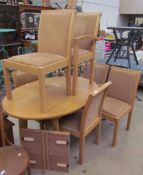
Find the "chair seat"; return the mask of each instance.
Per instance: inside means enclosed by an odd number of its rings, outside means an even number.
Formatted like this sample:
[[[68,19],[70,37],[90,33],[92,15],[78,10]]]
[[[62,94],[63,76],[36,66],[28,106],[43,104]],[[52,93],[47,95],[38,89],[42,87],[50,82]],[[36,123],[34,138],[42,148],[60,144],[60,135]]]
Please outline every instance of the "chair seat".
[[[81,116],[82,110],[78,111],[78,112],[68,115],[60,120],[60,126],[61,130],[62,130],[70,132],[73,136],[78,137],[80,136],[80,128]]]
[[[21,147],[15,146],[8,146],[0,148],[0,175],[3,171],[3,174],[12,175],[18,175],[24,173],[27,168],[28,168],[29,164],[29,159],[28,155],[25,150]],[[5,174],[4,172],[5,170]]]
[[[122,117],[125,113],[126,115],[126,112],[130,111],[131,107],[132,106],[127,103],[114,98],[108,97],[106,97],[103,105],[103,115],[104,113],[106,114],[113,117],[118,118]]]
[[[15,62],[19,63],[33,66],[38,67],[42,67],[54,64],[54,63],[58,64],[59,63],[68,60],[64,57],[59,55],[46,53],[41,52],[38,52],[34,53],[26,54],[15,56],[14,56],[8,59],[8,61]]]
[[[93,53],[89,50],[85,49],[78,49],[78,58],[80,61],[80,57],[84,57],[82,56],[88,57],[92,57]],[[72,65],[73,63],[73,59],[74,51],[73,53],[74,50],[72,48]]]

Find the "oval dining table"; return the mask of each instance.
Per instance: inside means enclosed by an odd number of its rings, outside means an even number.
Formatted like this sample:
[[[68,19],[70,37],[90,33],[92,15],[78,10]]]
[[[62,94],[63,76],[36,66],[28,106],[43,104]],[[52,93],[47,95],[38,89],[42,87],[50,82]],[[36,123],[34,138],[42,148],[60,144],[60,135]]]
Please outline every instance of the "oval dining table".
[[[46,81],[46,104],[47,104],[46,108],[46,112],[42,113],[41,111],[40,113],[40,105],[39,90],[38,81],[35,81],[28,84],[26,84],[14,89],[12,92],[13,98],[12,100],[8,100],[6,96],[3,100],[2,104],[4,111],[9,115],[18,119],[19,119],[19,129],[23,128],[27,128],[27,121],[30,120],[52,120],[54,127],[55,130],[59,130],[59,118],[60,118],[67,115],[72,113],[84,107],[85,104],[90,93],[98,88],[98,86],[96,83],[90,84],[88,79],[80,77],[78,78],[78,82],[77,95],[75,96],[66,96],[66,92],[65,77],[55,77],[53,78],[47,78]]]

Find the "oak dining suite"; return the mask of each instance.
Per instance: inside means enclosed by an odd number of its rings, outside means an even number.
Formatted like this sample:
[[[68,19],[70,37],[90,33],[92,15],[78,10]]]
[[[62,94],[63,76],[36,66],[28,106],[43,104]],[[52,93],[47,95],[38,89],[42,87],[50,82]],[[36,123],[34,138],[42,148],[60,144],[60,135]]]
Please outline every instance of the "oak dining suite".
[[[129,113],[127,125],[127,129],[130,129],[131,116],[135,97],[140,77],[140,72],[116,67],[110,67],[107,65],[101,65],[96,63],[96,43],[100,22],[101,14],[100,12],[92,13],[78,13],[73,10],[43,10],[41,14],[38,36],[38,52],[11,57],[11,58],[4,60],[3,65],[6,92],[6,96],[2,101],[3,112],[19,120],[20,134],[22,129],[23,128],[27,128],[27,120],[35,120],[39,122],[43,121],[43,127],[40,129],[48,129],[46,123],[51,122],[53,130],[57,130],[60,132],[67,132],[80,139],[79,154],[79,163],[83,163],[84,159],[85,145],[85,137],[96,127],[96,144],[100,143],[99,142],[101,130],[102,117],[114,122],[115,126],[113,134],[112,146],[116,146],[120,120],[124,115]],[[46,75],[61,68],[65,71],[65,76],[48,78]],[[85,61],[88,68],[88,74],[86,66],[83,76],[84,77],[78,76],[78,66]],[[9,72],[10,69],[14,70],[13,77],[15,88],[11,91]],[[15,84],[20,81],[19,85]],[[120,87],[120,93],[118,90]],[[114,111],[112,109],[114,105]]]

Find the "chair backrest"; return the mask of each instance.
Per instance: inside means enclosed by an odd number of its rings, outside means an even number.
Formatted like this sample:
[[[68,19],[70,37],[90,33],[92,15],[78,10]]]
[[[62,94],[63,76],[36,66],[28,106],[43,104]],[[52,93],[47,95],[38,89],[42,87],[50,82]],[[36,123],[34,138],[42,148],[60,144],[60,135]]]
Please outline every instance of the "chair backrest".
[[[112,81],[112,86],[109,91],[107,95],[113,98],[116,98],[123,101],[129,103],[127,104],[133,105],[134,99],[137,91],[138,83],[139,85],[140,76],[140,72],[138,71],[130,70],[125,68],[113,67],[112,67],[109,74],[108,81]]]
[[[102,108],[105,96],[106,96],[108,90],[112,83],[112,82],[108,81],[110,82],[108,82],[101,86],[99,88],[89,95],[88,99],[86,103],[86,105],[83,111],[81,122],[81,128],[80,128],[82,132],[86,131],[87,129],[87,131],[94,128],[92,127],[95,126],[96,121],[101,119],[102,113]]]
[[[107,80],[107,79],[109,72],[109,65],[105,64],[103,64],[95,63],[94,70],[94,81],[98,84],[104,84]],[[90,63],[86,62],[88,63],[85,63],[85,67],[83,75],[84,78],[89,78],[90,72]]]
[[[41,52],[45,52],[59,55],[63,56],[67,58],[70,58],[70,51],[72,42],[73,34],[73,24],[74,20],[75,12],[74,10],[43,10],[41,14],[39,27],[38,36],[38,51]]]
[[[95,12],[97,13],[77,13],[75,20],[74,34],[74,38],[80,36],[86,35],[90,35],[96,37],[97,37],[98,32],[100,23],[101,13],[99,12]],[[89,49],[91,45],[92,42],[90,41],[85,40],[81,42],[80,48],[87,49]]]
[[[2,146],[5,146],[5,139],[4,130],[4,126],[3,113],[2,105],[0,103],[0,135],[2,143]]]

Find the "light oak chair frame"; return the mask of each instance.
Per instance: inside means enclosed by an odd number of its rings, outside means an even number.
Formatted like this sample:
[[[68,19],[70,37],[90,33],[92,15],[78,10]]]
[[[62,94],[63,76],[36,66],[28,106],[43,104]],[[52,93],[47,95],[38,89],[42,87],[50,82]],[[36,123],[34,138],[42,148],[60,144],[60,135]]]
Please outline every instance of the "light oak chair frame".
[[[72,94],[75,95],[77,94],[78,75],[78,65],[83,62],[88,61],[90,62],[90,72],[89,83],[92,84],[94,80],[94,66],[96,51],[95,53],[96,43],[97,37],[100,23],[101,13],[99,12],[95,12],[97,13],[87,13],[87,15],[91,15],[92,17],[92,14],[96,16],[96,21],[95,25],[94,34],[89,35],[89,34],[81,36],[75,37],[73,41],[73,75],[72,90]],[[80,43],[84,41],[92,41],[92,44],[90,50],[91,52],[88,54],[82,55],[82,56],[77,53],[79,53]]]
[[[112,88],[114,89],[114,94],[115,96],[115,92],[114,83],[115,83],[111,77],[110,78],[111,73],[113,74],[115,73],[111,70],[121,73],[120,72],[124,73],[124,76],[126,76],[126,74],[130,75],[130,78],[133,78],[134,84],[131,91],[131,88],[130,91],[130,100],[127,102],[123,100],[121,96],[119,100],[123,101],[129,104],[130,106],[131,107],[127,109],[121,113],[120,114],[119,116],[113,116],[105,111],[104,110],[104,104],[103,107],[103,118],[105,118],[113,122],[114,124],[113,137],[112,141],[112,145],[114,148],[117,144],[118,136],[119,132],[119,128],[120,120],[126,116],[126,114],[128,114],[127,125],[126,129],[129,130],[130,128],[132,115],[134,104],[136,94],[140,78],[140,73],[139,71],[129,70],[125,68],[121,68],[115,67],[113,66],[110,71],[111,71],[109,74],[108,81],[112,81],[112,86],[110,89],[109,94],[107,94],[107,98],[108,96],[112,98]],[[121,89],[116,89],[116,93],[118,91],[119,94],[122,93],[123,88],[119,88]],[[124,87],[124,82],[121,82],[121,79],[119,83],[122,83],[122,87],[126,88],[128,87]],[[105,100],[105,106],[106,104],[106,98]],[[114,96],[113,99],[115,98],[116,99]],[[123,76],[122,74],[121,76]]]
[[[39,86],[40,104],[40,110],[41,112],[45,112],[46,108],[46,104],[45,100],[46,96],[45,79],[45,75],[48,73],[65,67],[65,69],[66,75],[65,73],[66,81],[66,94],[69,95],[71,94],[71,58],[70,60],[71,54],[71,46],[73,30],[73,25],[75,13],[73,11],[70,22],[67,44],[66,54],[66,58],[65,61],[60,62],[57,64],[53,64],[41,67],[38,67],[26,64],[22,64],[18,62],[13,62],[8,59],[3,62],[3,69],[5,82],[6,94],[8,100],[12,100],[12,95],[10,85],[9,72],[9,68],[25,72],[29,74],[35,75],[38,77],[39,81]],[[67,11],[69,10],[65,10],[63,11]],[[44,12],[45,11],[41,12],[44,13]],[[69,11],[71,11],[70,9]],[[49,11],[48,12],[49,14]],[[58,16],[58,13],[57,14]]]
[[[113,82],[107,82],[107,83],[103,85],[96,90],[90,94],[88,98],[84,109],[82,113],[82,116],[78,116],[81,117],[80,123],[80,127],[78,132],[66,127],[61,123],[60,128],[63,132],[64,131],[70,132],[71,135],[76,137],[80,139],[79,152],[79,163],[82,164],[84,159],[85,145],[85,138],[96,126],[96,134],[97,132],[96,139],[96,144],[99,144],[100,134],[101,125],[102,113],[102,106],[108,90],[112,83]],[[96,112],[98,113],[96,114],[92,114],[96,116],[94,116],[94,119],[87,127],[88,115],[91,111],[90,110],[91,105],[93,105],[94,101],[99,95],[103,95],[100,97],[99,106]],[[96,106],[96,103],[95,104]]]

